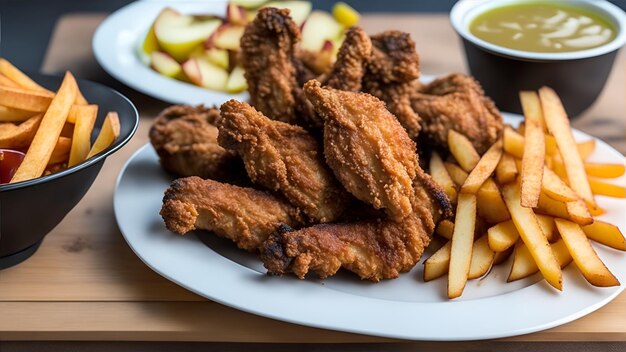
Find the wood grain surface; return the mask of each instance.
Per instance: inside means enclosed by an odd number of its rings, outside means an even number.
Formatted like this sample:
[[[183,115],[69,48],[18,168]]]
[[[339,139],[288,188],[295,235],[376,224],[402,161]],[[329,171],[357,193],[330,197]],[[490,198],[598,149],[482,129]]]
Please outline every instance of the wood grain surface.
[[[382,342],[386,339],[305,327],[251,315],[209,301],[181,288],[153,272],[137,258],[122,238],[114,218],[112,203],[115,180],[125,161],[141,146],[147,142],[147,134],[152,118],[167,104],[124,89],[141,114],[140,126],[134,139],[120,151],[108,159],[96,181],[84,198],[46,238],[42,246],[34,256],[18,266],[0,272],[0,340],[103,340],[277,342]],[[385,15],[365,15],[362,24],[369,33],[394,28],[410,32],[416,40],[424,73],[437,75],[466,70],[460,44],[445,15]],[[104,15],[74,14],[61,19],[53,36],[43,68],[46,73],[70,69],[80,78],[105,77],[91,54],[91,36]],[[624,68],[625,54],[622,50],[604,93],[593,107],[574,123],[575,127],[604,139],[622,152],[626,153],[625,124],[626,72]],[[626,340],[626,295],[620,295],[616,300],[598,311],[569,324],[539,333],[508,339],[515,341],[573,341]]]

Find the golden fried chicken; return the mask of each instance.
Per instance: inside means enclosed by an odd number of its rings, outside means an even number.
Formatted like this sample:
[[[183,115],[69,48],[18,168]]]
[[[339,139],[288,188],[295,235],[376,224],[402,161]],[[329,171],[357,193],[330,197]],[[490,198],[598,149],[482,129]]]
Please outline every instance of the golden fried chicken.
[[[356,92],[361,90],[362,81],[365,71],[365,65],[369,58],[372,52],[372,44],[369,37],[361,27],[353,27],[347,30],[343,43],[338,52],[337,59],[333,65],[329,73],[322,78],[322,84],[331,88],[347,91],[352,91]]]
[[[303,128],[278,121],[271,120],[246,103],[231,100],[222,105],[218,142],[225,148],[236,151],[242,158],[249,176],[253,182],[271,190],[280,192],[314,222],[331,222],[340,216],[349,200],[349,196],[330,171],[324,161],[323,156],[316,140]]]
[[[299,226],[302,222],[298,210],[283,199],[258,190],[224,184],[211,180],[203,180],[197,177],[188,177],[175,180],[165,192],[162,208],[160,212],[167,228],[171,231],[183,235],[190,231],[197,229],[212,231],[217,235],[231,240],[236,243],[238,247],[250,251],[256,251],[269,235],[277,229],[281,223],[291,226]]]
[[[280,275],[292,272],[301,279],[310,271],[314,272],[321,278],[332,276],[342,267],[355,273],[361,278],[377,282],[383,279],[396,278],[400,273],[409,271],[419,261],[424,249],[429,243],[434,225],[431,220],[425,225],[417,216],[409,216],[401,222],[380,219],[350,223],[316,225],[296,231],[284,226],[270,236],[261,249],[261,258],[270,275]]]
[[[324,152],[328,164],[344,187],[357,198],[379,209],[384,209],[393,220],[400,220],[412,213],[411,200],[413,193],[413,180],[419,167],[415,144],[397,120],[385,107],[384,103],[369,94],[341,91],[322,87],[318,81],[313,80],[305,83],[304,92],[318,114],[324,118]]]
[[[496,140],[502,130],[502,117],[492,100],[486,96],[479,83],[472,77],[462,74],[456,73],[436,80],[422,88],[420,92],[413,95],[412,100],[413,109],[422,117],[423,138],[426,143],[447,149],[447,140],[448,130],[452,129],[468,137],[480,154],[484,153]]]
[[[159,157],[162,168],[179,176],[195,176],[219,180],[232,179],[242,174],[243,166],[240,158],[232,151],[227,150],[218,145],[217,140],[218,130],[214,125],[219,118],[219,110],[202,106],[175,105],[164,110],[156,119],[149,132],[150,140]]]
[[[411,138],[416,138],[421,128],[419,115],[414,111],[411,105],[411,98],[417,86],[417,79],[420,73],[419,68],[419,57],[415,49],[415,44],[408,33],[392,30],[372,36],[371,40],[373,45],[372,54],[368,61],[367,71],[363,78],[363,91],[373,95],[384,101],[389,111],[396,116]]]
[[[240,54],[246,77],[251,103],[260,111],[272,119],[287,122],[293,121],[296,115],[296,99],[294,90],[298,87],[296,78],[297,72],[294,62],[295,45],[300,40],[300,32],[298,27],[289,16],[289,9],[264,8],[259,11],[253,22],[248,24],[240,41],[241,50]]]

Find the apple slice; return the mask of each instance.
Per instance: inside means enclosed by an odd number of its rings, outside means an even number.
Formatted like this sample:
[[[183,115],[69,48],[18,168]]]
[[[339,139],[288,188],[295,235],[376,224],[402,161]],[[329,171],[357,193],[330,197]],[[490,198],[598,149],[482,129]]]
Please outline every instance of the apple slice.
[[[247,89],[247,82],[244,74],[245,72],[242,66],[236,66],[230,74],[225,88],[227,92],[232,93],[239,93]]]
[[[163,52],[158,51],[154,51],[151,55],[151,66],[154,70],[167,77],[178,78],[182,78],[182,68],[180,64],[174,59],[169,55]]]
[[[196,20],[191,16],[183,15],[170,8],[166,8],[160,14],[154,24],[154,29],[156,38],[160,47],[178,61],[181,62],[187,59],[191,51],[214,33],[221,25],[222,21],[216,18],[209,18],[205,20]]]
[[[138,48],[138,52],[140,60],[145,64],[149,65],[151,61],[150,55],[154,52],[160,49],[154,31],[154,25],[151,25],[142,44]]]
[[[229,77],[229,75],[227,71],[201,58],[191,58],[184,63],[183,62],[182,68],[185,74],[192,83],[209,89],[218,90],[224,90]]]
[[[205,54],[208,61],[226,70],[229,68],[229,54],[228,50],[221,49],[215,48],[205,49]]]
[[[233,4],[242,7],[246,9],[254,9],[259,7],[268,1],[266,0],[232,0],[228,3]]]
[[[231,3],[229,3],[227,7],[227,12],[226,16],[227,22],[236,25],[240,25],[245,26],[248,22],[248,18],[246,14],[246,9],[241,6]]]
[[[313,11],[306,21],[303,25],[302,32],[301,48],[313,52],[317,52],[321,51],[326,41],[333,41],[339,39],[343,32],[343,26],[336,21],[332,16],[325,12],[319,11]]]
[[[271,1],[263,5],[263,7],[273,7],[281,9],[286,8],[290,10],[290,16],[295,23],[299,26],[303,24],[311,12],[312,8],[312,3],[308,1],[303,1],[297,0],[295,1]]]
[[[332,9],[332,13],[335,19],[345,27],[348,28],[357,25],[360,19],[360,14],[353,8],[349,5],[343,2],[336,2]]]
[[[217,30],[211,37],[207,43],[206,47],[215,47],[220,49],[224,49],[238,51],[240,50],[240,40],[244,32],[245,26],[233,25],[229,23],[226,23],[221,26]]]

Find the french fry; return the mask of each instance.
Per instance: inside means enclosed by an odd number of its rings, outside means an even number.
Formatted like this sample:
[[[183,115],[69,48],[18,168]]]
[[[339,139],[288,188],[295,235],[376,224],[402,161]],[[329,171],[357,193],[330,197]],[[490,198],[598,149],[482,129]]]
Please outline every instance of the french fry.
[[[502,191],[506,205],[511,215],[513,221],[522,239],[529,249],[542,274],[549,284],[559,290],[562,290],[562,272],[550,248],[547,238],[543,233],[536,217],[532,209],[521,206],[521,198],[519,185],[517,183],[504,185]]]
[[[589,178],[589,183],[593,194],[619,198],[626,198],[626,188],[616,185]]]
[[[592,163],[586,162],[584,165],[587,175],[590,176],[602,178],[615,178],[624,175],[626,169],[625,165],[621,164],[612,164]]]
[[[497,181],[501,184],[505,184],[511,182],[515,180],[518,174],[518,170],[513,156],[509,155],[511,154],[504,153],[501,158],[496,168],[495,172]]]
[[[73,105],[69,112],[67,122],[72,124],[75,123],[79,113],[81,109],[81,105]],[[93,110],[93,108],[98,108],[98,106],[94,104],[92,104],[88,106],[91,106]]]
[[[463,135],[451,129],[448,133],[448,145],[451,153],[462,168],[467,172],[471,172],[479,162],[480,156],[473,146],[473,144]]]
[[[593,224],[581,227],[588,238],[597,242],[618,250],[626,251],[626,240],[617,226],[595,219]]]
[[[35,112],[45,112],[50,105],[54,95],[49,93],[29,91],[21,88],[0,87],[0,105],[2,105],[11,108]]]
[[[430,257],[424,262],[423,280],[427,282],[440,277],[447,273],[449,268],[451,248],[452,243],[453,242],[449,241],[438,250]]]
[[[484,235],[474,242],[471,259],[470,270],[469,268],[468,279],[475,279],[484,276],[488,272],[492,265],[495,257],[495,252],[490,248],[487,235]]]
[[[33,139],[41,122],[43,115],[39,114],[23,122],[19,126],[15,126],[12,130],[0,134],[0,148],[19,149],[27,147]]]
[[[555,242],[558,238],[558,232],[555,225],[553,217],[545,215],[536,214],[537,219],[542,230],[547,239],[550,243]]]
[[[76,110],[78,110],[77,117],[74,127],[71,150],[69,156],[68,167],[73,166],[85,160],[91,148],[91,135],[95,122],[97,116],[98,108],[96,105],[75,105]]]
[[[525,118],[525,140],[521,171],[521,202],[522,206],[532,208],[537,206],[542,186],[543,172],[545,164],[545,142],[543,118],[540,101],[538,96],[535,92],[529,91],[524,91],[519,93]]]
[[[36,114],[35,112],[16,109],[0,106],[0,122],[21,122],[27,120]]]
[[[66,72],[62,84],[43,117],[39,128],[26,154],[24,159],[11,180],[12,183],[26,180],[38,177],[42,175],[47,165],[64,124],[71,106],[75,99],[77,88],[76,81],[71,73]]]
[[[440,236],[448,240],[451,240],[454,229],[454,223],[451,221],[446,219],[439,222],[436,229],[436,233]]]
[[[527,277],[536,273],[540,270],[538,267],[526,245],[520,240],[515,247],[514,256],[514,260],[508,277],[506,282],[512,282]],[[572,258],[562,239],[559,239],[558,241],[550,245],[552,251],[557,261],[562,269],[571,263]]]
[[[596,140],[592,139],[577,144],[577,149],[580,156],[583,160],[586,160],[595,150],[596,144]]]
[[[72,143],[72,139],[70,138],[60,136],[52,152],[48,165],[52,165],[61,163],[65,162],[68,158],[70,151]]]
[[[545,169],[541,186],[540,191],[542,191],[548,196],[553,199],[564,202],[570,202],[575,201],[579,198],[577,194],[555,173],[549,169]]]
[[[18,69],[7,60],[3,58],[0,58],[0,72],[14,82],[21,88],[36,92],[48,93],[52,94],[52,92],[46,89],[35,82],[25,74]]]
[[[19,88],[20,86],[16,83],[1,73],[0,74],[0,86],[3,86],[13,88]]]
[[[519,133],[509,126],[505,126],[503,134],[503,147],[506,152],[519,159],[523,158],[525,144],[525,140],[524,136]],[[553,137],[549,135],[544,135],[545,141],[545,154],[551,156],[558,152],[556,144]]]
[[[568,118],[559,98],[551,88],[545,87],[541,87],[539,92],[545,119],[548,129],[555,138],[565,166],[566,172],[570,187],[581,197],[587,202],[591,204],[595,204],[595,202],[584,167],[583,160],[581,157],[574,139]]]
[[[455,184],[459,187],[461,187],[464,183],[468,176],[468,173],[459,166],[455,164],[448,162],[444,162],[444,165],[449,175]]]
[[[563,219],[555,219],[556,226],[576,265],[587,281],[595,286],[604,287],[618,286],[620,284],[616,277],[612,274],[598,256],[581,227],[577,224]]]
[[[119,118],[116,112],[109,112],[106,116],[101,130],[86,158],[89,158],[99,153],[110,146],[117,138],[120,133],[120,127]]]
[[[502,140],[495,142],[480,159],[468,176],[465,182],[461,188],[461,193],[468,193],[472,194],[476,193],[479,189],[492,174],[495,170],[499,162],[503,152],[502,147]]]
[[[489,246],[492,250],[497,252],[501,252],[505,251],[513,246],[519,239],[519,233],[516,228],[512,220],[507,220],[509,221],[502,222],[489,228],[488,231],[488,242]]]
[[[511,218],[508,210],[502,198],[500,190],[493,179],[487,179],[485,182],[477,192],[478,210],[479,215],[491,224],[499,223],[507,220]]]
[[[567,219],[575,222],[581,225],[587,225],[593,223],[593,217],[585,203],[580,199],[574,202],[570,202],[566,203],[555,200],[542,193],[540,196],[538,207],[536,209],[537,212],[559,218]]]
[[[461,295],[465,287],[467,281],[470,268],[476,223],[476,209],[477,203],[475,195],[467,194],[459,194],[458,199],[453,236],[451,242],[450,262],[448,280],[448,298],[455,298]]]
[[[429,164],[429,168],[430,174],[433,179],[444,191],[452,203],[456,204],[457,192],[456,187],[448,172],[445,167],[443,162],[440,156],[435,151],[431,156]]]

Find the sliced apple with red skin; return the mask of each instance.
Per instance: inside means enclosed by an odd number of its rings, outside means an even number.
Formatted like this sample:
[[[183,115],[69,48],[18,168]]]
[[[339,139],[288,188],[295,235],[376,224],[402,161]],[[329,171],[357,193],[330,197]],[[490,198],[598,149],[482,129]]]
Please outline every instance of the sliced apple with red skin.
[[[240,40],[245,30],[245,26],[234,25],[229,23],[225,23],[216,30],[216,31],[209,39],[205,44],[205,48],[217,47],[215,48],[238,51],[240,50]]]
[[[245,26],[249,22],[246,14],[246,10],[242,7],[233,3],[229,3],[227,7],[227,14],[226,16],[227,22],[236,25],[240,25]]]
[[[160,14],[154,24],[154,29],[157,40],[160,47],[178,61],[181,62],[187,59],[192,51],[214,33],[221,25],[222,21],[216,18],[209,18],[205,20],[196,20],[193,16],[183,15],[170,8],[166,8]]]
[[[294,0],[290,1],[271,1],[263,5],[262,7],[273,7],[281,9],[285,8],[290,10],[290,16],[295,23],[299,26],[303,24],[311,12],[312,8],[312,3],[308,1]]]
[[[259,7],[267,2],[267,0],[230,0],[229,4],[233,4],[239,6],[240,6],[246,9],[254,9]]]
[[[182,68],[180,64],[174,59],[169,55],[163,52],[156,51],[151,54],[151,66],[154,70],[163,75],[168,77],[177,78],[182,78]]]
[[[325,12],[319,11],[313,11],[304,24],[303,23],[301,34],[302,32],[301,48],[313,52],[317,52],[321,51],[326,41],[334,41],[341,37],[344,29],[342,25],[337,22],[332,16]]]
[[[226,91],[230,93],[239,93],[247,89],[247,83],[246,79],[244,75],[245,72],[242,66],[236,66],[230,74],[228,80],[226,84]]]
[[[182,67],[185,74],[191,82],[199,86],[214,90],[225,90],[229,75],[227,71],[201,58],[191,58],[184,63],[183,63]]]
[[[215,48],[205,49],[205,54],[208,61],[226,70],[228,70],[230,62],[229,58],[229,54],[228,50],[221,49]]]

